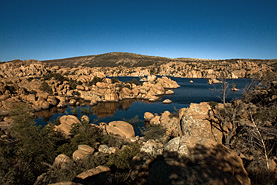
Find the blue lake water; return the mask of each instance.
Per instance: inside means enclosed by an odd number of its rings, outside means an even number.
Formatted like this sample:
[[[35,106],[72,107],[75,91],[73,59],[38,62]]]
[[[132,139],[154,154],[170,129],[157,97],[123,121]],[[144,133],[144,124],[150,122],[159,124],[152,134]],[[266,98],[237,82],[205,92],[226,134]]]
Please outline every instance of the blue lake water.
[[[177,109],[188,107],[192,103],[208,102],[211,101],[221,102],[220,93],[214,89],[221,89],[222,84],[218,84],[208,85],[208,79],[197,78],[199,79],[182,78],[172,77],[170,78],[176,81],[181,87],[173,90],[175,93],[172,95],[167,95],[161,96],[160,101],[156,102],[150,102],[139,100],[126,100],[118,102],[100,103],[92,107],[88,105],[76,107],[67,106],[67,108],[61,109],[54,108],[50,110],[44,111],[37,113],[36,121],[38,125],[46,125],[50,121],[52,122],[59,117],[63,115],[72,115],[77,113],[77,117],[79,118],[83,115],[89,116],[91,122],[97,123],[104,122],[108,123],[111,121],[125,120],[129,120],[137,116],[140,121],[133,125],[135,128],[136,134],[140,134],[140,129],[138,128],[144,127],[143,118],[145,112],[157,113],[159,114],[167,110],[173,112]],[[234,99],[238,99],[242,97],[244,90],[251,81],[251,79],[244,79],[228,79],[229,87],[227,91],[228,97],[227,95],[226,101],[230,101]],[[140,79],[136,77],[116,77],[121,81],[131,81],[133,78]],[[233,82],[240,91],[235,92],[231,91],[232,84]],[[164,104],[161,102],[165,99],[169,99],[172,100],[173,104]],[[190,80],[193,80],[193,83],[190,83]]]

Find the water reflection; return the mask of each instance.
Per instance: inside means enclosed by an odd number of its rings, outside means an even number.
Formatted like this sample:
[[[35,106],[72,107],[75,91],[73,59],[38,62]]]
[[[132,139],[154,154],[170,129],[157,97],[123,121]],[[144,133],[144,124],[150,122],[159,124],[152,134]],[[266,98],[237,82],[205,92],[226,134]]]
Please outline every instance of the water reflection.
[[[214,88],[220,88],[220,84],[210,85],[208,83],[208,79],[193,79],[194,83],[190,83],[191,79],[181,78],[171,78],[174,80],[182,87],[173,90],[176,92],[172,95],[167,95],[161,96],[160,101],[156,102],[151,102],[140,100],[134,100],[130,99],[117,102],[111,102],[99,103],[93,107],[89,106],[89,102],[80,102],[81,106],[77,107],[73,107],[67,106],[66,108],[60,109],[55,107],[49,110],[46,110],[36,113],[37,117],[36,121],[38,125],[46,125],[48,121],[53,121],[59,117],[67,114],[76,115],[80,119],[81,116],[85,114],[90,118],[92,123],[94,119],[98,121],[96,123],[113,121],[134,118],[137,114],[139,119],[143,120],[144,112],[161,113],[167,110],[173,113],[175,108],[179,109],[184,107],[188,107],[190,103],[196,103],[212,101],[221,102],[219,97],[219,93],[214,91],[208,90]],[[227,101],[237,98],[241,98],[243,93],[243,89],[250,83],[251,79],[233,79],[228,81],[230,84],[235,82],[236,86],[240,91],[236,92],[231,92],[231,84],[228,90],[229,94],[227,98]],[[171,104],[162,104],[162,101],[168,98],[174,102]],[[120,80],[124,81],[125,78],[122,76]]]
[[[46,122],[50,121],[50,118],[55,114],[64,114],[64,112],[65,112],[67,108],[60,108],[54,107],[48,110],[44,110],[39,112],[35,112],[35,115],[39,118],[43,119]]]
[[[117,102],[102,102],[95,105],[93,107],[89,106],[89,102],[81,102],[82,106],[75,107],[73,106],[68,106],[64,108],[60,108],[54,107],[48,110],[44,110],[39,112],[34,113],[37,117],[36,122],[40,125],[44,125],[48,123],[46,122],[53,121],[56,119],[60,116],[68,114],[75,115],[79,118],[83,115],[87,115],[92,119],[98,119],[109,117],[113,117],[117,111],[127,112],[130,107],[131,107],[133,102],[143,102],[147,103],[146,101],[138,100],[137,100],[128,99]]]
[[[98,103],[97,105],[93,106],[92,113],[98,117],[96,118],[103,118],[109,116],[113,116],[116,112],[118,110],[125,111],[129,110],[128,109],[132,104],[135,100],[121,100],[123,101],[116,102],[112,102]]]

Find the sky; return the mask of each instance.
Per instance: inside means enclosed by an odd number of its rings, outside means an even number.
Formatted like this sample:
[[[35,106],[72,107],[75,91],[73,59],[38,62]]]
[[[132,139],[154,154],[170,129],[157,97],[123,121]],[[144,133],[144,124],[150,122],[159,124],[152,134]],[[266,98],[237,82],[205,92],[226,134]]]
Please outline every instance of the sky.
[[[181,57],[192,58],[220,59],[239,58],[277,59],[277,0],[271,0],[146,0],[44,0],[0,0],[0,62],[8,61],[16,59],[24,60],[29,59],[43,60],[64,58],[99,54],[111,52],[127,52],[148,55],[175,58]]]

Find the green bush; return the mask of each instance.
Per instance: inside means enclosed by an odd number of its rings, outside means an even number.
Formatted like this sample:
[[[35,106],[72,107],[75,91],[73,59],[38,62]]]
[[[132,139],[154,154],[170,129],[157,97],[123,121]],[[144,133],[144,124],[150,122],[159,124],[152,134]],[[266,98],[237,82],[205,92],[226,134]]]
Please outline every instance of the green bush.
[[[218,104],[218,103],[214,101],[212,101],[208,102],[208,103],[212,109],[215,109]]]
[[[110,147],[116,147],[120,148],[125,144],[127,143],[122,139],[118,137],[115,137],[111,135],[103,135],[101,138],[101,143],[103,143],[109,146]]]
[[[41,90],[50,94],[52,94],[52,89],[48,84],[48,83],[44,81],[44,83],[43,81],[40,87],[40,91]]]
[[[102,134],[100,130],[96,127],[92,126],[88,123],[84,123],[82,124],[73,124],[70,133],[72,134],[72,138],[69,142],[62,145],[58,148],[58,152],[61,153],[63,153],[69,156],[71,156],[74,151],[77,150],[78,146],[79,145],[83,144],[87,145],[92,146],[97,142],[101,142]]]
[[[155,125],[148,127],[144,130],[143,129],[142,134],[145,136],[143,137],[147,140],[152,139],[156,140],[154,139],[159,139],[165,135],[166,133],[166,129],[159,125]]]
[[[107,165],[112,166],[114,166],[119,169],[129,169],[130,167],[130,163],[132,159],[140,150],[140,145],[136,143],[131,143],[130,145],[121,150],[120,150],[114,154],[110,155],[109,159],[107,163]]]
[[[1,160],[0,171],[0,184],[33,184],[35,181],[38,175],[42,174],[47,168],[47,166],[43,165],[45,163],[52,164],[56,154],[55,149],[55,144],[49,137],[46,130],[38,128],[32,118],[34,118],[26,104],[21,103],[18,103],[10,105],[10,114],[13,120],[13,124],[11,129],[12,135],[16,139],[12,144],[0,144],[0,162]],[[1,161],[3,159],[5,161]]]

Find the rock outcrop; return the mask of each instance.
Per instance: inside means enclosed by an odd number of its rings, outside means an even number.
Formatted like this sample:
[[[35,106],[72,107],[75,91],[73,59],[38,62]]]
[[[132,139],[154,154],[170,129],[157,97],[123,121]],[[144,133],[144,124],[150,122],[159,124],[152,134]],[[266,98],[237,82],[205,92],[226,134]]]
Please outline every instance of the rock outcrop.
[[[165,156],[177,155],[184,160],[188,160],[196,166],[201,167],[197,170],[200,170],[195,177],[205,177],[211,178],[213,184],[216,182],[220,182],[222,183],[227,180],[228,183],[233,182],[236,184],[251,184],[246,171],[243,165],[241,158],[234,152],[228,149],[223,145],[218,143],[211,139],[207,139],[202,137],[188,136],[184,136],[180,137],[177,137],[171,140],[164,146]],[[188,180],[188,175],[192,172],[185,172],[185,174],[178,174]],[[198,182],[198,180],[207,180],[199,178],[200,179],[191,179],[194,181]],[[185,167],[185,168],[193,170],[191,164],[189,168]],[[234,178],[228,178],[231,174]],[[216,176],[214,180],[214,175]],[[203,174],[202,176],[199,174]]]
[[[212,139],[219,143],[222,143],[222,133],[217,129],[213,127],[209,120],[210,107],[210,106],[207,102],[203,102],[199,104],[191,103],[189,108],[183,108],[179,110],[179,117],[181,125],[182,131],[182,135],[195,136],[197,136],[203,138],[207,138]]]
[[[131,124],[124,121],[112,121],[114,122],[110,122],[107,126],[107,124],[102,124],[101,128],[103,129],[109,134],[121,136],[121,137],[130,139],[135,137],[135,134],[133,126]]]
[[[95,149],[87,145],[79,145],[77,150],[73,152],[72,157],[75,162],[78,162],[82,161],[84,162],[94,153]]]
[[[95,168],[91,168],[93,169],[88,170],[77,175],[73,180],[73,182],[84,184],[89,184],[93,185],[102,184],[112,184],[112,179],[110,175],[109,176],[110,168],[106,166],[98,166]]]
[[[60,120],[60,125],[56,126],[56,130],[61,132],[62,133],[66,136],[69,136],[70,135],[70,131],[72,127],[73,124],[81,124],[81,123],[77,117],[72,115],[65,115],[61,117],[60,116],[59,122]]]
[[[55,159],[55,160],[52,166],[55,168],[64,169],[64,170],[69,169],[70,169],[70,168],[73,164],[73,163],[72,159],[64,154],[59,154]]]

